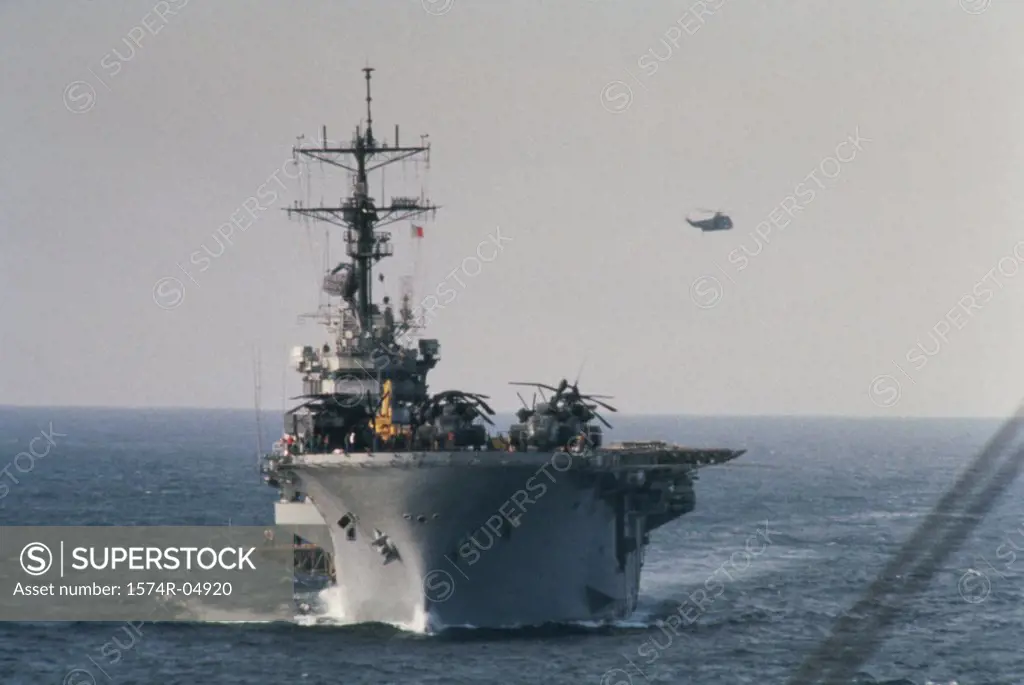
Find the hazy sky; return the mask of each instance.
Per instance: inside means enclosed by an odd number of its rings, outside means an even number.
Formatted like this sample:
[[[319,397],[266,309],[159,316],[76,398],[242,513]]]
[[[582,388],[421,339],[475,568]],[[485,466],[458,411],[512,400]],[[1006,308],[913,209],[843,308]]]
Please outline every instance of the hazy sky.
[[[501,409],[518,403],[508,381],[572,379],[585,357],[582,390],[613,394],[624,413],[994,415],[1011,411],[1024,392],[1024,147],[1024,56],[1019,45],[1024,5],[1013,0],[656,1],[564,0],[559,2],[166,0],[137,2],[10,0],[0,3],[0,150],[1,405],[252,406],[252,347],[262,349],[264,407],[278,406],[289,348],[325,342],[321,329],[296,317],[316,308],[324,237],[278,210],[304,195],[287,160],[297,135],[347,139],[364,114],[362,66],[375,66],[374,117],[377,136],[390,138],[397,122],[407,144],[428,132],[434,149],[424,187],[443,210],[426,227],[415,261],[407,222],[392,227],[400,257],[384,268],[394,295],[401,274],[419,263],[418,300],[447,278],[458,298],[437,313],[426,334],[441,340],[443,360],[430,377],[432,391],[454,388],[489,393]],[[214,259],[189,262],[192,253],[221,249],[211,236],[268,182],[279,196]],[[730,232],[704,234],[684,224],[684,214],[698,207],[725,208],[736,223]],[[311,167],[311,199],[334,204],[347,188],[347,178]],[[499,229],[506,240],[497,258],[467,276],[460,265]],[[183,300],[168,310],[167,289],[153,297],[158,280],[179,278]],[[409,189],[398,167],[387,178],[388,196]],[[287,371],[288,394],[298,393],[298,374]]]

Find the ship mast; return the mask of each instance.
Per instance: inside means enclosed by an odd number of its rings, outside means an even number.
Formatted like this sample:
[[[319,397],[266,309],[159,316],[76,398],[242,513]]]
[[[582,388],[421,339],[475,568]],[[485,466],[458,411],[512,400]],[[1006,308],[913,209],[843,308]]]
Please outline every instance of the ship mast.
[[[402,147],[399,142],[399,130],[396,124],[394,144],[389,146],[387,141],[379,142],[373,135],[371,104],[371,75],[374,69],[368,66],[362,70],[365,74],[367,115],[365,132],[358,126],[348,147],[328,147],[325,125],[322,130],[321,147],[294,147],[294,153],[342,168],[354,174],[355,182],[352,194],[337,207],[306,207],[299,203],[287,209],[289,216],[300,215],[345,228],[346,255],[351,258],[358,298],[351,303],[363,334],[373,331],[372,277],[374,263],[394,254],[390,234],[376,228],[438,210],[425,197],[392,197],[389,205],[377,207],[369,192],[368,173],[384,166],[422,154],[429,164],[430,145],[425,143],[426,136],[421,136],[421,146]]]

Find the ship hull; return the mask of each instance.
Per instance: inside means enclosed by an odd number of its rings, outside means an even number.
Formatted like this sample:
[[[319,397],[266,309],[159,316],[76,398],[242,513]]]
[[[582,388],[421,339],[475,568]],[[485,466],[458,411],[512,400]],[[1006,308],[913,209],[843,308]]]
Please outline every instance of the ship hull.
[[[330,532],[338,584],[335,590],[344,619],[354,622],[383,622],[433,631],[455,626],[512,627],[556,622],[597,621],[625,618],[636,608],[644,537],[644,516],[632,514],[622,500],[602,490],[600,475],[575,468],[568,453],[504,466],[430,463],[415,459],[359,464],[327,459],[295,468],[296,486],[318,510]]]

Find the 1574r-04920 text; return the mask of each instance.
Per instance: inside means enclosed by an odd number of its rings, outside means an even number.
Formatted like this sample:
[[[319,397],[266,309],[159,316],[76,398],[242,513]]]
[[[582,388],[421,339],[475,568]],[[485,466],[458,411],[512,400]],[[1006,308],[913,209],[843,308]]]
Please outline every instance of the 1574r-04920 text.
[[[155,594],[166,596],[180,595],[185,596],[228,596],[232,594],[232,585],[228,582],[186,582],[181,583],[169,582],[140,582],[132,583],[127,586],[127,596],[146,596]]]

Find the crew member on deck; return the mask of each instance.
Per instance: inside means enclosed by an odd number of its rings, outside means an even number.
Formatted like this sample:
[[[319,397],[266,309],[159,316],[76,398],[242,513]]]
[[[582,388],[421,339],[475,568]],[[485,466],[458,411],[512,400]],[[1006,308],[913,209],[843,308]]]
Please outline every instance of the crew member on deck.
[[[392,339],[394,331],[394,316],[389,297],[385,295],[383,302],[385,306],[383,315],[384,317],[384,325],[385,337],[388,341]]]

